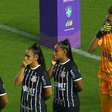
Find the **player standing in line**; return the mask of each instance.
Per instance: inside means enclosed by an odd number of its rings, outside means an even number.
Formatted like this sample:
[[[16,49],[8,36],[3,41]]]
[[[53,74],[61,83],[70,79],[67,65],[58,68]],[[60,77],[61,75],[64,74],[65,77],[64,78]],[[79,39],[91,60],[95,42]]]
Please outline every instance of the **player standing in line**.
[[[54,52],[54,57],[52,61],[52,63],[48,71],[49,75],[49,77],[53,77],[54,79],[54,91],[53,112],[79,112],[80,110],[79,92],[82,90],[82,78],[80,73],[77,67],[77,66],[74,61],[72,55],[71,47],[69,42],[66,38],[66,40],[60,42],[55,45]]]
[[[88,51],[91,53],[95,51],[98,46],[99,46],[101,50],[101,54],[100,65],[98,74],[99,80],[100,91],[101,101],[101,108],[102,112],[112,112],[112,6],[111,6],[108,11],[108,14],[106,18],[105,23],[102,29],[99,31],[98,32],[95,38],[92,42],[90,46]]]
[[[18,85],[22,84],[21,100],[20,105],[20,112],[47,112],[45,103],[45,99],[52,95],[52,89],[51,84],[49,80],[48,75],[45,68],[44,58],[41,50],[40,46],[36,44],[33,45],[33,46],[27,49],[25,55],[23,63],[17,75],[15,82],[16,85]]]

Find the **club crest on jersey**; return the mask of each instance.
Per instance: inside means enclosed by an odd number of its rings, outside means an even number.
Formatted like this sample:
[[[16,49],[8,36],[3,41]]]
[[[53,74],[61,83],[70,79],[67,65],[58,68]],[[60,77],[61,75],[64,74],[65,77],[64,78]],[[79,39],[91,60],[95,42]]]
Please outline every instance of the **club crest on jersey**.
[[[32,76],[31,80],[32,82],[36,82],[37,80],[37,76]]]
[[[65,76],[65,74],[64,70],[61,74],[61,77],[64,78]]]

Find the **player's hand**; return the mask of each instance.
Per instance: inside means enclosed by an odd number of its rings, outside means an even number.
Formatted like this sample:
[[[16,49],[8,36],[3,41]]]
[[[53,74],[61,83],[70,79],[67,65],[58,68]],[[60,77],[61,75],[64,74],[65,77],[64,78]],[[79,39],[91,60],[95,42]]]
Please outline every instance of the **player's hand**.
[[[56,57],[53,55],[51,63],[53,65],[57,64],[56,63]]]
[[[28,64],[24,59],[22,63],[25,68]]]
[[[28,67],[26,66],[31,64],[30,63],[29,61],[24,59],[22,63],[22,67]]]

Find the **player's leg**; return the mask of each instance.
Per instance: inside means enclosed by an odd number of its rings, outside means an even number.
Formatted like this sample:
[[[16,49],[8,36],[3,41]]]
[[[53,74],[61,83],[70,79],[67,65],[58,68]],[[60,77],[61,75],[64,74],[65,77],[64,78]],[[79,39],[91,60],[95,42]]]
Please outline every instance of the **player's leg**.
[[[110,78],[109,81],[109,107],[110,111],[108,112],[112,112],[112,78]]]
[[[109,105],[110,105],[108,91],[108,82],[106,80],[100,79],[100,90],[101,104],[101,112],[109,112]]]
[[[109,107],[110,105],[109,109],[110,108],[109,112],[112,112],[112,96],[109,98],[110,102],[110,103]]]
[[[101,94],[101,112],[109,112],[110,108],[109,110],[110,106],[109,97],[108,95]]]

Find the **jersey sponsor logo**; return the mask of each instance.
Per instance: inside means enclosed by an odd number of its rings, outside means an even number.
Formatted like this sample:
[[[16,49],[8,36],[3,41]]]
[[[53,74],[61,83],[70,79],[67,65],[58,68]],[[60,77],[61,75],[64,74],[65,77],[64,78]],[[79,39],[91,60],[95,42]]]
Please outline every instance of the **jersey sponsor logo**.
[[[34,96],[35,90],[34,88],[30,88],[25,85],[23,87],[23,91],[28,93],[29,95]]]
[[[59,90],[61,90],[65,91],[66,85],[66,83],[58,83],[56,84]]]

